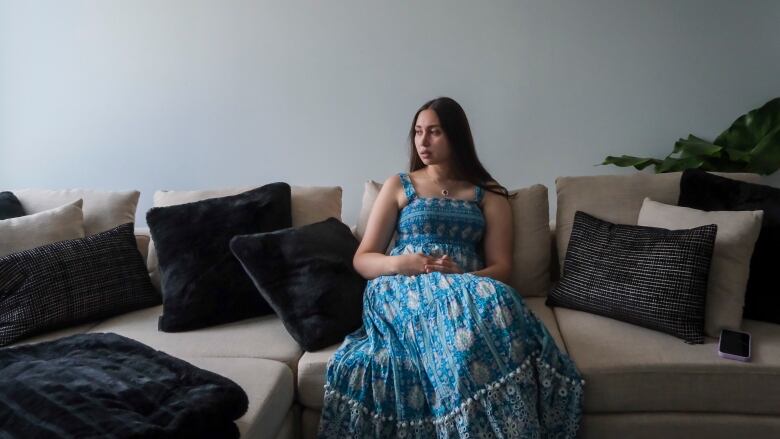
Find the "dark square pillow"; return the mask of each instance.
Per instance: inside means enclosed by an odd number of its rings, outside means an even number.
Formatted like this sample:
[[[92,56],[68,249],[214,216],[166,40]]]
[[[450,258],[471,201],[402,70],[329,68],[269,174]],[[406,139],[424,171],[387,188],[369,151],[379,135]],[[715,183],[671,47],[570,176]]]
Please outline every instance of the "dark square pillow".
[[[160,304],[160,297],[152,285],[142,257],[138,250],[131,222],[98,234],[78,239],[62,241],[15,253],[0,258],[0,346],[7,345],[27,336]]]
[[[650,227],[612,224],[579,211],[575,215],[570,241],[564,262],[562,279],[551,292],[546,302],[548,306],[560,306],[590,312],[674,335],[690,343],[703,343],[705,301],[710,265],[717,229],[715,224],[683,230],[672,230]]]
[[[291,336],[307,351],[314,351],[342,341],[345,336],[360,326],[362,314],[362,297],[366,281],[354,270],[351,262],[359,244],[348,227],[334,217],[325,221],[293,229],[288,229],[270,233],[236,236],[231,240],[231,249],[252,279],[260,292],[281,319]]]
[[[147,214],[147,221],[156,250],[160,269],[163,310],[158,326],[161,331],[174,332],[185,331],[272,313],[273,311],[258,292],[238,261],[230,251],[229,242],[234,235],[274,231],[291,226],[291,187],[285,183],[273,183],[240,194],[173,206],[151,208]]]
[[[686,170],[681,177],[679,205],[707,211],[764,210],[762,226],[751,260],[749,280],[747,284],[743,318],[780,323],[780,291],[777,280],[778,254],[780,247],[780,189],[768,186],[751,183],[736,181],[699,170]]]
[[[2,220],[24,216],[25,212],[18,198],[11,192],[7,191],[0,192],[0,220]]]

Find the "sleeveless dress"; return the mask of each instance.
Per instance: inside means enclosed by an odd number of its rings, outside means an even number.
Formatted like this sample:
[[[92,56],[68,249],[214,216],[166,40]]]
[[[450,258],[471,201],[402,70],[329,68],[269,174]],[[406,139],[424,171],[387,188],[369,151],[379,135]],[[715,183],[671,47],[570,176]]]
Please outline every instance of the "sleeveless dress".
[[[425,198],[417,196],[408,174],[399,174],[409,203],[399,213],[396,243],[390,254],[424,253],[430,255],[449,255],[467,274],[444,274],[437,272],[412,276],[399,275],[381,276],[368,282],[364,294],[363,326],[347,337],[328,363],[324,402],[318,434],[320,438],[571,438],[575,437],[581,415],[584,382],[572,361],[558,349],[552,337],[514,289],[496,280],[467,273],[483,268],[482,241],[485,222],[480,206],[484,191],[477,186],[475,199],[467,201],[445,198]]]

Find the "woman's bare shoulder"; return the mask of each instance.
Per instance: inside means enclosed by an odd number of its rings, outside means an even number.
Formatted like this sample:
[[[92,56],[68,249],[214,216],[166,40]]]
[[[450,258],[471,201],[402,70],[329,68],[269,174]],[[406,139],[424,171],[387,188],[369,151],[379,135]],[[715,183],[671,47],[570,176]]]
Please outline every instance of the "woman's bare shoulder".
[[[400,177],[398,174],[394,174],[386,179],[381,188],[379,198],[387,200],[393,199],[397,208],[401,208],[405,199],[403,185]]]
[[[494,206],[509,207],[509,201],[506,196],[495,192],[490,191],[485,189],[482,204],[485,206]]]
[[[383,189],[386,185],[389,188],[401,188],[402,186],[401,180],[399,174],[393,174],[385,180],[383,184]]]

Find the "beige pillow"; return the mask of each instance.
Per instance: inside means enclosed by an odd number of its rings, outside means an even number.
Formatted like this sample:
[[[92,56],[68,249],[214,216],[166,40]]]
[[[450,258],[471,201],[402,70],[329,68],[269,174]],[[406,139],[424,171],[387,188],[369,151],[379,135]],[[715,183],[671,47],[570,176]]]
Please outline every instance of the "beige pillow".
[[[710,268],[705,306],[705,333],[710,336],[718,337],[722,328],[739,329],[741,325],[744,300],[753,249],[761,229],[763,211],[714,211],[710,212],[664,204],[645,198],[639,214],[638,225],[656,227],[675,230],[692,228],[715,223],[718,228]]]
[[[357,224],[355,228],[355,235],[358,241],[362,241],[371,211],[383,184],[369,179],[365,184],[361,208],[359,215]],[[394,232],[385,253],[389,254],[393,247],[397,238],[397,232]]]
[[[35,213],[50,209],[79,199],[83,200],[84,229],[86,236],[92,235],[126,223],[135,223],[136,207],[141,193],[137,191],[103,191],[78,189],[58,190],[32,189],[13,190],[27,214]]]
[[[637,172],[629,175],[615,175],[568,177],[560,177],[556,179],[557,200],[556,225],[556,235],[557,253],[560,267],[562,268],[572,228],[575,213],[579,210],[606,221],[618,224],[636,225],[638,217],[644,198],[648,197],[659,202],[669,204],[678,204],[681,172],[660,174],[653,174],[645,172]],[[759,182],[759,176],[755,174],[733,174],[715,173],[725,177],[748,182]]]
[[[517,194],[510,201],[513,217],[513,232],[514,236],[513,253],[513,264],[510,283],[522,296],[546,296],[550,283],[549,267],[550,259],[550,244],[549,211],[547,190],[545,186],[537,184],[529,187],[510,191],[511,194]],[[365,184],[362,204],[356,228],[356,236],[362,240],[371,209],[382,186],[381,183],[369,180]]]
[[[371,180],[365,182],[360,212],[356,226],[355,234],[358,240],[362,240],[372,208],[381,189],[382,183]]]
[[[342,188],[337,186],[333,187],[317,187],[291,186],[291,206],[292,226],[297,227],[321,221],[331,217],[341,220],[342,194]],[[256,186],[247,187],[189,191],[157,191],[154,195],[154,207],[163,207],[200,201],[205,199],[235,195],[256,188]],[[153,240],[149,243],[147,258],[147,268],[151,276],[152,282],[159,291],[160,289],[160,274]]]
[[[82,208],[82,199],[77,200],[59,207],[28,215],[4,220],[0,220],[0,257],[17,252],[34,248],[48,244],[65,240],[85,237]]]

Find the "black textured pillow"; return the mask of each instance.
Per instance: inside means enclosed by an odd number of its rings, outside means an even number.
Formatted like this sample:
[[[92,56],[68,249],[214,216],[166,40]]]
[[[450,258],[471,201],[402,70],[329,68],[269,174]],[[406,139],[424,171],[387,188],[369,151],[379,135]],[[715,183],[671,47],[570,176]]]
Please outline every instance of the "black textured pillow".
[[[575,215],[570,241],[564,263],[562,279],[549,295],[546,304],[550,306],[560,306],[590,312],[674,335],[690,343],[702,343],[706,294],[710,264],[717,228],[714,224],[691,229],[675,230],[629,225],[615,225],[578,211]]]
[[[149,209],[147,219],[159,262],[163,300],[163,313],[159,320],[159,329],[168,332],[186,331],[274,312],[258,292],[238,261],[230,251],[229,242],[234,235],[274,231],[291,226],[291,199],[290,186],[285,183],[273,183],[237,195],[208,199],[191,203]]]
[[[73,325],[159,304],[161,298],[152,285],[142,257],[137,248],[132,222],[85,238],[62,241],[8,255],[0,259],[0,346],[4,346],[30,335]]]
[[[0,220],[19,217],[25,215],[25,212],[18,198],[11,192],[7,191],[0,192]]]
[[[288,229],[275,232],[234,237],[230,244],[232,250],[254,282],[260,292],[281,319],[291,336],[307,351],[314,351],[339,342],[348,334],[360,326],[362,313],[362,296],[366,281],[353,269],[352,262],[358,243],[348,227],[334,217],[325,221],[293,229]]]
[[[751,319],[780,323],[780,291],[777,279],[778,254],[780,247],[780,189],[768,186],[732,180],[699,170],[686,170],[681,177],[679,205],[707,211],[764,210],[762,226],[751,260],[749,280],[747,284],[743,317]]]

